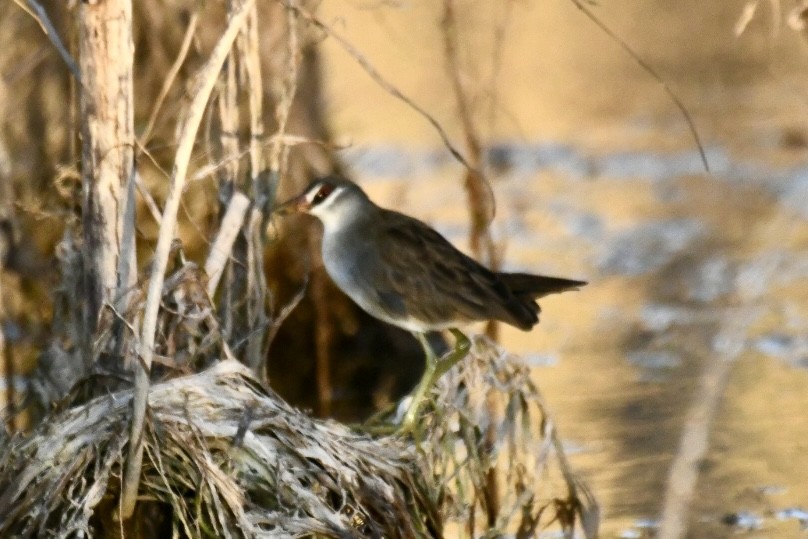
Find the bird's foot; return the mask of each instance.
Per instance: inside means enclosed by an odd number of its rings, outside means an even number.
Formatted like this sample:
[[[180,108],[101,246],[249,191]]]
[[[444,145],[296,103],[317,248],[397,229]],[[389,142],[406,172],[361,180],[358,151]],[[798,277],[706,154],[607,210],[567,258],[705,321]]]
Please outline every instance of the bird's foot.
[[[410,404],[399,425],[398,433],[413,433],[417,424],[418,414],[427,397],[427,392],[434,386],[438,379],[460,361],[467,356],[471,348],[471,341],[459,330],[453,328],[449,330],[455,338],[455,348],[438,359],[434,357],[424,340],[423,342],[427,357],[427,363],[426,370],[414,393]]]

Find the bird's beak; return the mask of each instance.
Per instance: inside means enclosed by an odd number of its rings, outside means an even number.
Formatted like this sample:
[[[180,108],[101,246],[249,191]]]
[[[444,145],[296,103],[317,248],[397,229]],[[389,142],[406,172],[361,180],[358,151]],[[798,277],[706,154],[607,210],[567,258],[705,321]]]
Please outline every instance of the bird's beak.
[[[272,213],[277,215],[284,216],[296,213],[304,213],[308,211],[311,206],[305,196],[302,194],[275,207]]]

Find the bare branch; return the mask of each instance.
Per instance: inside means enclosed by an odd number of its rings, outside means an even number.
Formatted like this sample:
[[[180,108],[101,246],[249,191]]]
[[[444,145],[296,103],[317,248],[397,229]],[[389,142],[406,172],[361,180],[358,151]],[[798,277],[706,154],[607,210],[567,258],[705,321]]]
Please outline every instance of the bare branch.
[[[290,315],[305,296],[309,281],[308,275],[307,273],[306,279],[290,302],[286,305],[277,313],[275,315],[268,332],[267,341],[267,346],[269,347],[286,319]],[[258,372],[262,365],[259,365],[253,370]]]
[[[81,82],[79,88],[81,143],[82,221],[84,269],[83,330],[81,337],[81,353],[87,367],[91,364],[98,350],[93,348],[92,339],[98,328],[103,305],[114,302],[118,311],[125,312],[129,295],[120,293],[131,288],[137,280],[135,215],[135,193],[133,64],[132,9],[130,0],[109,0],[102,3],[80,3],[78,17],[78,41]],[[113,358],[122,355],[123,338],[113,344]],[[120,335],[121,327],[116,324],[115,334]]]
[[[169,70],[153,107],[152,112],[143,133],[140,138],[140,145],[147,146],[159,113],[163,103],[181,68],[185,60],[195,33],[198,21],[198,13],[194,12],[191,17],[178,54],[175,61]]]

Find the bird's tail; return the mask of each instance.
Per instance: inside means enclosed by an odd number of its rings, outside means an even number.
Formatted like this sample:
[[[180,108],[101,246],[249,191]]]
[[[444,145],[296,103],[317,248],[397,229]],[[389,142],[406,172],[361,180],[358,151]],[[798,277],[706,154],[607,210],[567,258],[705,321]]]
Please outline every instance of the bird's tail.
[[[587,282],[562,278],[535,275],[523,273],[499,273],[498,276],[501,280],[511,291],[516,297],[529,298],[535,300],[548,295],[577,289],[587,284]]]

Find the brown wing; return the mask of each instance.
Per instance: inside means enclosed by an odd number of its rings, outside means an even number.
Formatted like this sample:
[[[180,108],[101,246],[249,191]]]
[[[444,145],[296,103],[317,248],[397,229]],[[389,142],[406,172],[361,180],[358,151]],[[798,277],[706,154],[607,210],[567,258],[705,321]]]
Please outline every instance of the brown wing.
[[[538,320],[538,306],[530,299],[516,297],[498,276],[458,250],[432,228],[418,220],[393,211],[382,210],[384,225],[377,230],[382,260],[377,266],[382,274],[377,276],[376,282],[379,290],[379,298],[390,312],[404,312],[424,322],[438,324],[450,321],[475,321],[496,319],[524,329],[530,329]]]

